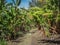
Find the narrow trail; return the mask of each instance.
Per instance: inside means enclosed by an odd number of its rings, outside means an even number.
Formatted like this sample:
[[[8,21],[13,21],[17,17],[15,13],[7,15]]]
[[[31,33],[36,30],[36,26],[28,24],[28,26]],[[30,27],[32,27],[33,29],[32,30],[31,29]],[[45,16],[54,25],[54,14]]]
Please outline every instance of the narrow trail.
[[[32,37],[32,36],[37,30],[38,29],[33,29],[29,31],[30,32],[26,34],[22,37],[20,37],[16,40],[10,41],[8,41],[8,45],[31,45]]]
[[[39,30],[35,29],[33,30],[32,30],[23,37],[18,38],[16,41],[12,41],[8,42],[8,45],[60,45],[60,40],[59,40],[60,38],[58,40],[58,41],[52,40],[53,41],[49,40],[47,40],[44,42],[40,40],[43,39],[46,37],[43,38],[42,35],[42,34]],[[59,36],[60,36],[60,35],[59,34]],[[47,37],[47,39],[48,39],[48,38]]]

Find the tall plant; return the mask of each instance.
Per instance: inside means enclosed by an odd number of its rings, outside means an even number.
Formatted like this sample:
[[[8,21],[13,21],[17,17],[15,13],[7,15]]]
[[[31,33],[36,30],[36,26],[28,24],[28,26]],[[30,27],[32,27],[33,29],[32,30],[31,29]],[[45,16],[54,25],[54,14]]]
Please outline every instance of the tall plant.
[[[30,12],[33,17],[33,20],[36,25],[38,25],[38,30],[42,30],[41,29],[45,31],[46,31],[47,34],[45,34],[49,36],[49,27],[50,27],[48,23],[48,20],[43,14],[47,13],[42,9],[44,8],[40,8],[36,7],[34,8],[35,7],[31,8]],[[49,13],[48,14],[49,16]]]

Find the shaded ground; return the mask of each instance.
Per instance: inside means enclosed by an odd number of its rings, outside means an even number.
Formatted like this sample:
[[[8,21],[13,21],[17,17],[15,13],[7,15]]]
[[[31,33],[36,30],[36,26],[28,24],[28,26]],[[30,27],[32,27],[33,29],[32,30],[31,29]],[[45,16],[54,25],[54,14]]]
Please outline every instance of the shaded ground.
[[[8,45],[60,45],[60,35],[53,35],[49,38],[45,37],[43,37],[43,34],[39,31],[37,29],[33,29],[35,30],[32,30],[23,37],[18,38],[17,40],[13,40],[8,42]],[[54,37],[55,37],[55,38],[54,39]]]

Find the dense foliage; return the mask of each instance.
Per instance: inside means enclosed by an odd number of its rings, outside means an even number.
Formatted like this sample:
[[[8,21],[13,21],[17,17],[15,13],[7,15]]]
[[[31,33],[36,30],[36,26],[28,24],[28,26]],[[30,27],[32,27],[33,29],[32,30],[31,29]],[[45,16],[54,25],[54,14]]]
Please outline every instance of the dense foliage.
[[[19,4],[20,6],[21,0],[16,0],[16,3],[15,0],[12,0],[13,3],[8,3],[8,4],[4,1],[6,0],[0,0],[0,39],[8,39],[6,40],[15,39],[17,37],[22,35],[22,34],[27,32],[34,27],[37,28],[39,29],[37,30],[44,30],[47,36],[49,36],[51,31],[53,32],[51,33],[60,33],[59,29],[60,31],[60,9],[59,11],[60,7],[59,9],[60,2],[59,4],[60,1],[58,0],[46,0],[44,4],[42,4],[43,1],[42,0],[40,1],[38,0],[37,2],[35,1],[36,2],[32,1],[37,4],[33,4],[38,6],[33,7],[35,6],[33,6],[26,10],[27,9],[22,8],[18,8]],[[3,41],[5,44],[4,40]],[[41,2],[41,6],[40,4]],[[3,43],[2,45],[4,45]]]
[[[7,4],[7,8],[3,3],[4,7],[1,8],[4,8],[0,10],[0,37],[1,39],[6,38],[8,40],[13,38],[14,40],[16,37],[16,36],[20,35],[23,31],[24,33],[30,30],[30,20],[28,16],[29,16],[28,13],[28,11],[24,9],[19,9],[18,6],[19,4],[16,3],[20,3],[19,0],[17,0],[19,1],[15,3],[12,3],[16,5]],[[12,1],[14,2],[14,0]]]

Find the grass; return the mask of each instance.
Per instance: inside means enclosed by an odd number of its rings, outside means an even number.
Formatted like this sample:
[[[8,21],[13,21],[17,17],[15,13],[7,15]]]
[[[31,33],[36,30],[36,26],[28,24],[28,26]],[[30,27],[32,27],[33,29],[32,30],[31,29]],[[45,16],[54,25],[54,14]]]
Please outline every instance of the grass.
[[[7,42],[4,40],[0,40],[0,45],[7,45]]]

